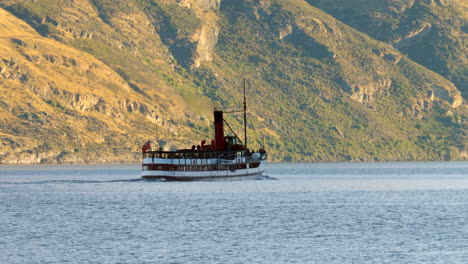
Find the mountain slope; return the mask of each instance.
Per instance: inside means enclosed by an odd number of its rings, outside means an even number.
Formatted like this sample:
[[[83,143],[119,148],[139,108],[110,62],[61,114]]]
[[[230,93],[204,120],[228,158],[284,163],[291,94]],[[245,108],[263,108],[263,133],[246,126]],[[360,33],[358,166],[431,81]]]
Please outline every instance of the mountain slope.
[[[252,76],[255,88],[260,90],[255,98],[267,111],[258,107],[252,112],[265,113],[258,119],[266,121],[265,127],[274,129],[279,136],[269,135],[266,141],[281,149],[295,149],[300,154],[286,154],[284,158],[295,160],[303,158],[316,160],[345,159],[413,159],[422,155],[429,159],[443,156],[452,151],[448,147],[443,155],[434,149],[431,154],[421,146],[426,144],[426,135],[442,130],[446,124],[434,122],[434,118],[446,110],[436,109],[448,101],[454,108],[462,103],[460,94],[450,82],[407,59],[389,46],[370,39],[354,31],[318,10],[298,1],[263,1],[259,4],[245,0],[242,5],[222,1],[221,10],[226,19],[220,32],[217,57],[212,65],[207,65],[220,82],[219,87],[213,92],[222,102],[235,95],[236,88],[229,85],[244,76]],[[439,134],[432,137],[440,138],[442,143],[448,135]],[[429,125],[426,130],[414,127],[423,127],[419,123]]]
[[[169,122],[160,116],[168,116],[167,112],[160,109],[165,105],[160,103],[159,109],[152,106],[152,101],[133,91],[128,83],[108,66],[88,54],[39,35],[28,25],[0,8],[0,43],[0,97],[1,159],[11,162],[84,162],[135,159],[135,147],[147,138],[152,136],[151,130],[160,127],[161,134],[168,134]],[[178,118],[173,114],[172,119]]]
[[[174,1],[131,0],[115,2],[108,0],[78,1],[55,1],[7,0],[0,4],[33,27],[41,36],[22,23],[43,45],[32,45],[20,37],[21,33],[6,38],[1,56],[11,58],[26,70],[9,68],[26,76],[28,81],[22,83],[19,76],[12,86],[8,77],[3,77],[0,87],[6,91],[0,109],[9,117],[2,120],[1,132],[3,136],[2,162],[28,161],[33,162],[47,162],[133,159],[138,156],[138,147],[146,138],[161,139],[173,145],[190,144],[210,136],[210,111],[215,104],[224,109],[237,109],[241,100],[241,79],[249,79],[249,146],[259,148],[263,139],[274,160],[431,160],[463,158],[467,150],[466,125],[467,109],[458,90],[450,81],[410,60],[390,45],[371,39],[303,1],[242,1],[238,2],[198,0]],[[44,71],[34,70],[38,62],[27,60],[34,53],[52,55],[39,66]],[[62,56],[75,61],[80,65],[95,65],[96,70],[81,70],[69,62],[63,63]],[[12,27],[8,23],[19,19],[9,17],[0,21],[6,36]],[[240,127],[241,117],[234,115],[225,118],[235,127]],[[30,92],[32,86],[39,87],[46,92]],[[25,99],[16,101],[13,88]],[[50,127],[36,121],[38,115]],[[29,152],[36,159],[25,159]],[[52,140],[47,135],[60,135]],[[47,113],[47,119],[40,115]]]
[[[466,1],[450,0],[332,0],[325,1],[315,0],[307,0],[313,5],[322,9],[347,24],[377,39],[393,45],[402,52],[407,54],[411,59],[451,80],[461,91],[468,100],[468,60],[467,56],[468,12],[468,5]]]

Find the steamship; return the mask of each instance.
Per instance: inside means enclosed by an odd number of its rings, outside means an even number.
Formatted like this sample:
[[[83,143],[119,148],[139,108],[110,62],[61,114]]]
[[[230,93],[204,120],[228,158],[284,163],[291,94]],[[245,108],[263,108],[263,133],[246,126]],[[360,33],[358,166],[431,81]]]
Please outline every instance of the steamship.
[[[158,179],[162,179],[178,181],[211,180],[230,178],[251,178],[260,176],[264,172],[267,159],[267,153],[263,147],[257,150],[250,150],[247,146],[247,129],[245,85],[244,79],[244,105],[243,109],[244,119],[244,142],[237,136],[224,119],[224,112],[214,109],[214,139],[206,146],[206,140],[202,140],[198,146],[193,145],[191,149],[180,149],[173,151],[165,151],[161,148],[158,150],[151,150],[151,141],[148,141],[142,148],[143,157],[142,166],[142,178],[151,180]],[[231,131],[234,136],[225,136],[225,124]]]

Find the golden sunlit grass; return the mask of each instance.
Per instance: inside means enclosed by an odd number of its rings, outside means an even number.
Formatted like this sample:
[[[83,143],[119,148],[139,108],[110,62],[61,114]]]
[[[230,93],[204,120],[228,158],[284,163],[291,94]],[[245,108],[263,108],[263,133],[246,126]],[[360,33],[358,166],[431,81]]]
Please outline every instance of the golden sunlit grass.
[[[0,120],[3,124],[0,139],[8,143],[0,148],[0,154],[13,151],[13,153],[37,147],[45,149],[61,149],[72,152],[83,147],[91,151],[101,145],[107,145],[114,141],[117,145],[137,150],[139,146],[139,137],[135,136],[129,140],[123,140],[122,135],[140,135],[145,138],[149,137],[147,126],[152,126],[146,119],[145,114],[127,113],[127,104],[137,105],[146,104],[148,111],[152,111],[151,101],[143,96],[134,92],[122,77],[105,64],[88,54],[51,39],[45,38],[34,31],[30,26],[4,10],[0,8],[0,99],[4,104],[0,111]],[[111,150],[101,149],[102,155]],[[162,98],[169,96],[166,94],[161,94]]]

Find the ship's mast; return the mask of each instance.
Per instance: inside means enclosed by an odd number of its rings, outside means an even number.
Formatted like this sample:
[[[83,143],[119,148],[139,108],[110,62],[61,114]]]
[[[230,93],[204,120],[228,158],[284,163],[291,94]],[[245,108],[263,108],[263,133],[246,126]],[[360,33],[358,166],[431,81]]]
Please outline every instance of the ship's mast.
[[[244,108],[243,106],[244,114],[244,135],[245,145],[247,148],[247,117],[246,113],[247,109],[246,102],[246,81],[244,78],[243,82],[244,94]]]

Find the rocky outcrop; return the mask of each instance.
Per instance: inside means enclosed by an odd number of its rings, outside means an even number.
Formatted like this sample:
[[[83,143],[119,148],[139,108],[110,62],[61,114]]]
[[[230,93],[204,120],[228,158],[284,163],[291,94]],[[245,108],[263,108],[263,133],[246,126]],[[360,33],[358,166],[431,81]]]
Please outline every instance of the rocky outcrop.
[[[193,11],[194,15],[199,18],[202,23],[201,27],[190,36],[190,41],[194,47],[194,51],[192,60],[193,62],[192,67],[196,68],[200,67],[201,63],[205,61],[210,62],[213,56],[213,51],[218,41],[219,32],[218,19],[216,14],[219,10],[221,0],[176,0],[175,2],[180,6],[188,8]]]
[[[378,49],[373,49],[372,52],[381,58],[382,58],[388,62],[389,62],[395,65],[399,63],[403,57],[402,55],[394,51],[385,51]]]
[[[388,8],[391,12],[398,13],[403,13],[408,9],[412,8],[415,3],[416,0],[407,0],[403,1],[393,0],[389,0],[391,1],[387,1],[388,7]]]
[[[168,2],[172,1],[176,3],[181,6],[193,9],[197,12],[199,12],[199,10],[206,12],[219,10],[220,4],[221,4],[221,0],[169,0]]]
[[[213,51],[218,41],[219,32],[219,28],[214,20],[213,22],[208,22],[203,24],[199,32],[197,32],[193,39],[196,41],[196,51],[193,59],[194,61],[193,67],[197,68],[200,67],[201,63],[205,61],[207,62],[211,62],[213,57]]]
[[[446,0],[420,0],[423,2],[427,4],[432,5],[444,6],[446,4],[445,1]]]
[[[434,95],[440,99],[444,100],[449,102],[453,108],[456,108],[462,105],[463,101],[463,99],[460,92],[452,85],[451,87],[439,85],[437,84],[432,84],[430,88],[433,91]]]
[[[3,58],[0,61],[0,83],[4,80],[10,79],[11,80],[17,80],[21,82],[22,83],[26,83],[28,80],[28,69],[17,63],[16,59],[11,57]]]
[[[432,27],[432,25],[431,24],[426,22],[421,25],[417,28],[408,32],[405,36],[396,38],[397,39],[393,40],[394,44],[398,47],[401,48],[409,46],[417,40],[422,38],[429,33]]]
[[[390,88],[392,84],[392,80],[381,77],[383,78],[370,82],[351,85],[351,89],[350,91],[352,99],[358,102],[367,106],[372,106],[374,103],[374,96],[378,93],[380,93]]]
[[[288,24],[278,27],[278,39],[281,40],[293,33],[293,26],[291,24]]]
[[[405,113],[406,115],[418,118],[420,119],[424,117],[428,110],[434,107],[434,101],[439,103],[444,101],[449,102],[452,108],[456,108],[461,106],[463,102],[461,95],[458,90],[453,87],[449,87],[433,84],[427,89],[427,94],[422,94],[415,98],[414,103],[411,107],[406,108]],[[445,114],[453,114],[453,111],[449,111]]]

